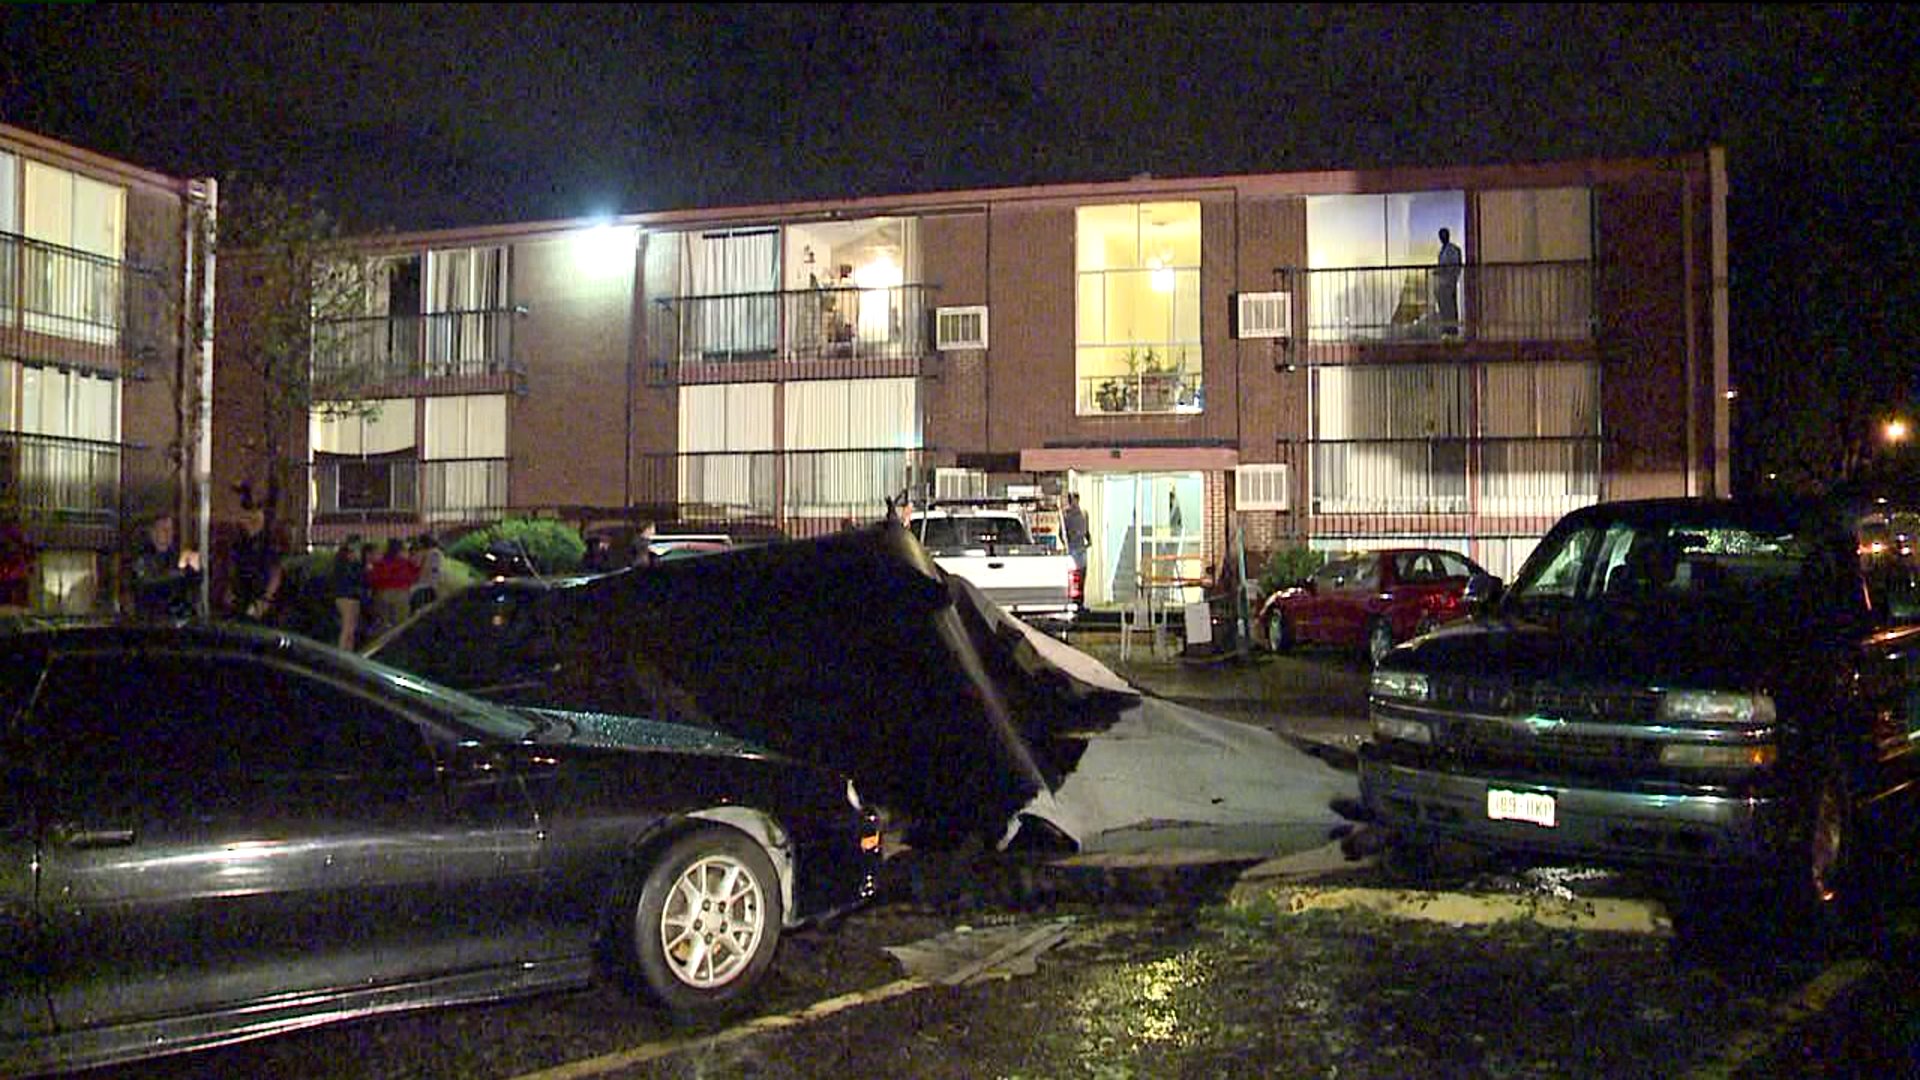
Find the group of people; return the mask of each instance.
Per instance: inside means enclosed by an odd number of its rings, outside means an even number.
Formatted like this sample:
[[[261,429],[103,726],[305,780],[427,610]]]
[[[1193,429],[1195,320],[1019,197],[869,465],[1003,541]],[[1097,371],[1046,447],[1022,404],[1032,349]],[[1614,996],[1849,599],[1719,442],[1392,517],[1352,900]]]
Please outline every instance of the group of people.
[[[442,551],[431,535],[420,535],[409,544],[396,537],[388,540],[383,552],[377,544],[350,539],[335,550],[329,585],[338,621],[338,647],[349,650],[407,619],[408,615],[435,600],[442,586]]]

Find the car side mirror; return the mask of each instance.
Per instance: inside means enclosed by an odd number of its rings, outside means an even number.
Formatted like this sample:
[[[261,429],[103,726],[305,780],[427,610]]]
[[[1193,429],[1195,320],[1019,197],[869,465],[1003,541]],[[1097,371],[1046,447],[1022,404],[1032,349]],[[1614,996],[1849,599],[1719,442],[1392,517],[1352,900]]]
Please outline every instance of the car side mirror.
[[[1463,593],[1463,601],[1471,613],[1476,614],[1482,613],[1496,604],[1504,592],[1504,584],[1501,578],[1487,573],[1477,573],[1470,576]]]

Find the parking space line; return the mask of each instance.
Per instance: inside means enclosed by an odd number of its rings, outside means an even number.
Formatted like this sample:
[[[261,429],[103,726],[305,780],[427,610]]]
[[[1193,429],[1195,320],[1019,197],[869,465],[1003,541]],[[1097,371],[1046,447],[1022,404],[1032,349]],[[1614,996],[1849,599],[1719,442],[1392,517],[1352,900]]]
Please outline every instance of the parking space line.
[[[1771,1010],[1775,1023],[1766,1029],[1742,1032],[1728,1042],[1714,1059],[1687,1071],[1685,1080],[1729,1080],[1768,1052],[1789,1032],[1824,1012],[1838,997],[1860,981],[1879,970],[1871,960],[1853,959],[1839,962],[1821,973]]]
[[[870,990],[860,991],[822,1000],[795,1012],[757,1018],[715,1034],[652,1042],[522,1075],[513,1080],[584,1080],[653,1061],[695,1047],[705,1048],[729,1044],[768,1032],[803,1025],[848,1009],[879,1002],[928,988],[933,984],[909,977]]]

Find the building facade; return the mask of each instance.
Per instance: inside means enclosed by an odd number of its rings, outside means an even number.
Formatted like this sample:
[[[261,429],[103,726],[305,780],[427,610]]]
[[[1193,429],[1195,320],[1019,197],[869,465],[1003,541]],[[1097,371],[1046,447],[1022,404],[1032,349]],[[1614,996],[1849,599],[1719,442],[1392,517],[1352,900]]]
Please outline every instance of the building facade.
[[[888,499],[1080,492],[1093,528],[1086,595],[1094,608],[1128,604],[1142,585],[1201,581],[1243,548],[1252,573],[1266,553],[1290,542],[1328,549],[1411,542],[1454,548],[1507,575],[1560,513],[1596,500],[1663,494],[1726,494],[1729,485],[1725,184],[1719,151],[1655,159],[1129,181],[680,212],[402,236],[360,245],[386,267],[377,305],[315,333],[352,336],[393,370],[376,387],[378,418],[312,422],[303,454],[310,539],[420,531],[525,513],[765,524],[801,536],[884,514]]]
[[[163,513],[177,517],[184,547],[205,551],[205,394],[209,384],[209,229],[217,199],[213,182],[170,178],[20,129],[0,125],[0,610],[77,614],[117,610],[126,603],[130,559],[140,529]]]

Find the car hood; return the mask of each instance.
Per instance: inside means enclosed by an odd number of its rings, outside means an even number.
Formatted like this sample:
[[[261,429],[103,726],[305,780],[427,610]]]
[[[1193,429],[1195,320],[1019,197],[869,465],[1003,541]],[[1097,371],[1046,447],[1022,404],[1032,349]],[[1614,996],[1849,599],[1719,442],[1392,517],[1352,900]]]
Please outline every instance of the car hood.
[[[1815,625],[1784,617],[1751,621],[1730,621],[1724,611],[1663,612],[1625,607],[1604,607],[1540,617],[1490,616],[1447,626],[1398,650],[1383,664],[1390,668],[1508,679],[1516,682],[1603,683],[1653,687],[1762,688],[1806,669],[1823,652],[1837,647],[1838,637]]]
[[[862,791],[887,806],[964,830],[999,832],[1008,816],[1049,784],[1046,773],[1019,727],[1008,689],[995,675],[1007,667],[1002,636],[956,606],[957,586],[896,521],[819,538],[742,549],[622,571],[554,592],[534,607],[538,638],[550,658],[536,704],[607,714],[682,717],[853,777]],[[1045,709],[1020,708],[1023,723],[1044,722]]]

